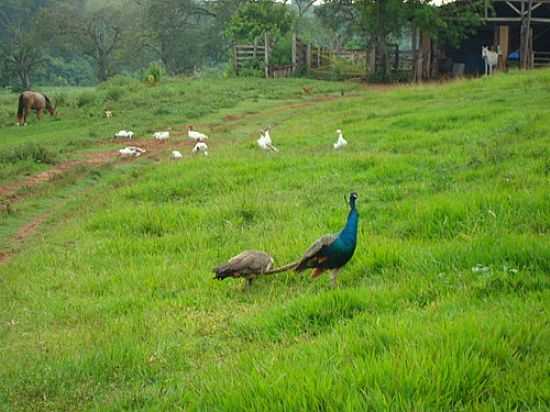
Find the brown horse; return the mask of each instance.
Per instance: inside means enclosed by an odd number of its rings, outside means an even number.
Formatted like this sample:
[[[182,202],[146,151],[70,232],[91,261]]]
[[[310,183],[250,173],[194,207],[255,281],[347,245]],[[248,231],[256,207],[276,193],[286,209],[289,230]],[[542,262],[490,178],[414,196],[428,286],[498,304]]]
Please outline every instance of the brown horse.
[[[31,110],[35,110],[39,121],[42,113],[46,108],[52,117],[55,113],[56,109],[52,104],[49,98],[45,95],[37,92],[27,91],[21,93],[19,97],[17,117],[17,125],[26,125],[26,120],[28,115]]]

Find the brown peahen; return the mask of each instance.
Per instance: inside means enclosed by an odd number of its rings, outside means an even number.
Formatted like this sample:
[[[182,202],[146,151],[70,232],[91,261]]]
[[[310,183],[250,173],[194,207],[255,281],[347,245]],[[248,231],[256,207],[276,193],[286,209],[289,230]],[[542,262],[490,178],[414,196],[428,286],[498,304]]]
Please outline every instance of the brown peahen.
[[[268,254],[262,251],[252,250],[247,250],[231,258],[228,262],[213,269],[215,275],[214,279],[222,280],[229,277],[238,278],[244,278],[246,281],[245,288],[249,287],[257,276],[267,273],[272,269],[274,262],[273,258]]]

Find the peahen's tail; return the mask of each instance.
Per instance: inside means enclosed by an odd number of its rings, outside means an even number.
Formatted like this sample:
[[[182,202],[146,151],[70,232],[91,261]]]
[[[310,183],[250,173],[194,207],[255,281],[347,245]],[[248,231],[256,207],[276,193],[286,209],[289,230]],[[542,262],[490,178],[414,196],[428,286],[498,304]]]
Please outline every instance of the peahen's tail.
[[[270,270],[263,273],[267,275],[279,273],[291,270],[298,266],[299,262],[300,261],[296,261],[287,264],[278,268],[270,269],[272,270]]]

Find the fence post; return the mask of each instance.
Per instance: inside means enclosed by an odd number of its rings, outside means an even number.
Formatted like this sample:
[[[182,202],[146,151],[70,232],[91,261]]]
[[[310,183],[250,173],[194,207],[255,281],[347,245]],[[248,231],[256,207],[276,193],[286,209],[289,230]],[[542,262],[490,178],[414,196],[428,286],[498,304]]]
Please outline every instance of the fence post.
[[[375,73],[376,67],[376,50],[375,46],[370,46],[370,49],[368,50],[367,65],[368,69],[368,73],[371,75]]]
[[[295,32],[293,32],[292,37],[292,72],[294,73],[297,69],[297,36]]]
[[[238,75],[239,70],[238,63],[238,59],[237,46],[234,46],[233,49],[233,56],[235,73]]]
[[[307,44],[306,51],[306,66],[308,71],[311,70],[311,44]]]
[[[317,47],[317,68],[320,68],[321,66],[321,47]]]
[[[264,35],[264,65],[265,79],[269,78],[269,37],[267,32],[265,32]]]

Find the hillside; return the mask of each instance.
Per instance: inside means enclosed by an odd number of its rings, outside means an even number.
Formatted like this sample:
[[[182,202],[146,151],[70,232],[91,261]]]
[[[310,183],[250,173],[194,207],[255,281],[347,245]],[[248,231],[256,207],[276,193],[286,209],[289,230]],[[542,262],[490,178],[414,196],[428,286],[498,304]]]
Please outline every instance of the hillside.
[[[39,231],[11,249],[11,258],[0,265],[0,410],[543,410],[550,409],[550,237],[550,122],[550,70],[496,75],[492,78],[383,90],[347,86],[343,97],[338,83],[307,82],[319,95],[304,96],[302,81],[258,81],[238,90],[221,81],[200,89],[195,83],[162,86],[174,91],[160,107],[149,100],[151,114],[136,108],[108,125],[101,117],[103,91],[99,90],[90,105],[66,104],[75,119],[43,120],[44,127],[13,128],[10,113],[3,122],[1,149],[28,142],[47,143],[59,161],[121,146],[108,139],[113,129],[133,127],[142,137],[159,128],[172,127],[178,138],[135,162],[113,161],[99,168],[89,164],[31,190],[1,216],[3,243],[9,247],[21,225],[43,215]],[[340,230],[348,211],[343,196],[353,190],[359,193],[360,230],[357,254],[339,276],[339,288],[331,290],[327,276],[316,279],[290,273],[258,280],[246,293],[238,280],[213,281],[211,268],[247,248],[270,251],[279,265],[295,259],[320,235]],[[191,121],[211,136],[209,157],[192,157],[182,135],[185,125]],[[263,153],[255,145],[259,128],[271,123],[279,153]],[[342,128],[349,144],[342,152],[332,150],[336,128]],[[167,159],[172,146],[186,149],[184,161],[172,162]],[[31,173],[52,168],[31,161],[19,169]],[[113,110],[121,112],[132,94],[123,91]],[[196,91],[184,110],[182,103],[189,88]],[[3,181],[15,182],[17,163]],[[68,103],[84,92],[76,91],[66,97]],[[150,97],[155,91],[138,91]]]

